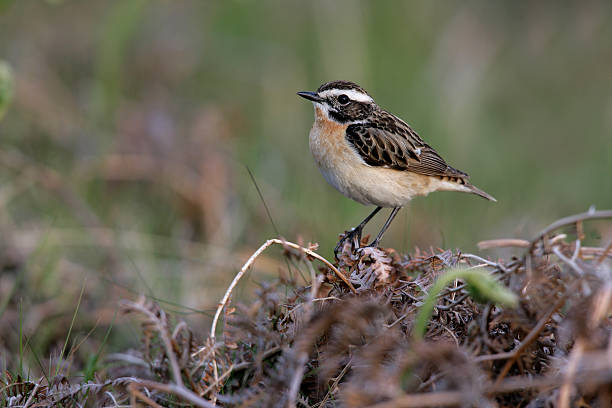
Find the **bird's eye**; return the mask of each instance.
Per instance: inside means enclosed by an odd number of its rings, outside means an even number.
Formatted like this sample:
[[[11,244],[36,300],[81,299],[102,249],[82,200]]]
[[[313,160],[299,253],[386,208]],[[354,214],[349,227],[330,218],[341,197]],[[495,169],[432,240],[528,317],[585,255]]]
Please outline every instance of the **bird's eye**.
[[[345,105],[345,104],[349,103],[350,100],[348,96],[344,94],[341,94],[338,98],[338,102],[341,104]]]

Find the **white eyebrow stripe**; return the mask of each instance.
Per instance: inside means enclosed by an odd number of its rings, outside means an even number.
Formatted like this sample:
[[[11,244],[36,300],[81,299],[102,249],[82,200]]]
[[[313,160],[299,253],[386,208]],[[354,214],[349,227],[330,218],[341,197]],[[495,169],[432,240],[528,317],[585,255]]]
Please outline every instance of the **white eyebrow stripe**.
[[[344,94],[348,96],[351,100],[361,102],[373,102],[373,99],[368,95],[356,90],[352,89],[343,90],[341,89],[331,89],[322,92],[318,95],[324,98],[331,96],[338,96]]]

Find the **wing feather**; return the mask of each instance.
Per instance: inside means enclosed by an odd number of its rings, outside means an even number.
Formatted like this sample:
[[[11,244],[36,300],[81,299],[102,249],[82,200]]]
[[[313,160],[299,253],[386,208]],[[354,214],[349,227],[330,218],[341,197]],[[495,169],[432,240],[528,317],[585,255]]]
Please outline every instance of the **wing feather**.
[[[411,171],[422,175],[457,178],[464,182],[468,178],[467,174],[448,165],[442,157],[419,137],[417,133],[404,122],[392,115],[387,113],[373,122],[348,125],[346,132],[346,138],[368,165],[390,168],[402,171]]]

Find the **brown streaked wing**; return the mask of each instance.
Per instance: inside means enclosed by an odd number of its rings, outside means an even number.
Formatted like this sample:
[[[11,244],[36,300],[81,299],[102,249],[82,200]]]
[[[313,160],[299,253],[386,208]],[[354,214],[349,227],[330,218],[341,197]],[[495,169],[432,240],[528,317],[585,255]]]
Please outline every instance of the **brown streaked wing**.
[[[402,122],[398,127],[385,123],[369,123],[349,125],[346,131],[346,137],[349,143],[353,146],[368,165],[384,167],[404,171],[410,171],[420,174],[432,176],[467,178],[467,174],[448,165],[443,158],[439,156],[435,150],[428,145],[407,125]]]

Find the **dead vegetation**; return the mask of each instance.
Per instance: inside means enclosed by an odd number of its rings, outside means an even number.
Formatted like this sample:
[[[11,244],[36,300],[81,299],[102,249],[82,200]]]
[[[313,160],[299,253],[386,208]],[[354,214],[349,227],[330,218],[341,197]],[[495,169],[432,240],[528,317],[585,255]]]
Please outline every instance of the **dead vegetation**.
[[[1,388],[5,406],[85,405],[121,406],[127,403],[152,406],[301,407],[377,407],[477,406],[482,407],[606,407],[612,405],[612,245],[604,235],[612,230],[602,219],[612,218],[612,211],[592,211],[555,222],[531,241],[506,239],[481,243],[483,247],[522,247],[523,256],[493,261],[480,256],[448,250],[430,250],[401,255],[390,249],[366,248],[356,251],[347,242],[335,266],[315,254],[316,247],[299,245],[275,239],[267,241],[244,265],[219,305],[208,339],[198,338],[184,322],[174,320],[155,303],[144,298],[136,302],[124,301],[122,308],[142,320],[142,350],[108,356],[115,363],[104,378],[96,378],[84,384],[64,377],[26,381],[6,374]],[[233,288],[261,253],[272,245],[283,245],[285,256],[304,265],[307,286],[294,270],[282,272],[276,281],[263,283],[252,304],[230,303]]]

